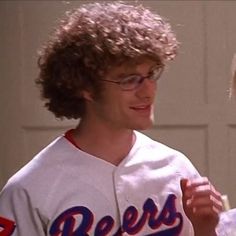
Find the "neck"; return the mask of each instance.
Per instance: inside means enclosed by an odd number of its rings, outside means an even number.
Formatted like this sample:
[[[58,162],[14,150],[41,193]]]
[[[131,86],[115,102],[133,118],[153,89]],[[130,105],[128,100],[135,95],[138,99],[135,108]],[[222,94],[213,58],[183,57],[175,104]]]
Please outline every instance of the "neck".
[[[127,156],[133,145],[135,141],[135,136],[133,130],[124,129],[122,130],[109,127],[102,125],[95,125],[91,124],[91,122],[89,126],[85,120],[81,120],[78,126],[73,133],[75,141],[82,150],[98,158],[100,158],[115,165],[117,165]]]

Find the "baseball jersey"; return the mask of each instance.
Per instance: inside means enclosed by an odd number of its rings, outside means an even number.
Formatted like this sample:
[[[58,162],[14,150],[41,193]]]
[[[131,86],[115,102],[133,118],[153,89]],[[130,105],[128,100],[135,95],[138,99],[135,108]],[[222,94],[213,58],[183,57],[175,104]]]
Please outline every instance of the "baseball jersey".
[[[236,236],[236,208],[233,208],[226,211],[222,212],[221,211],[219,223],[216,228],[217,235],[222,236]]]
[[[181,199],[182,195],[180,185],[180,178],[192,179],[199,176],[198,172],[183,154],[167,146],[153,140],[141,133],[134,131],[137,139],[129,153],[118,166],[112,164],[80,150],[63,136],[57,138],[37,155],[11,178],[3,189],[0,195],[0,232],[6,232],[5,236],[84,236],[88,235],[103,236],[137,235],[156,236],[189,236],[193,235],[192,225],[184,213]]]

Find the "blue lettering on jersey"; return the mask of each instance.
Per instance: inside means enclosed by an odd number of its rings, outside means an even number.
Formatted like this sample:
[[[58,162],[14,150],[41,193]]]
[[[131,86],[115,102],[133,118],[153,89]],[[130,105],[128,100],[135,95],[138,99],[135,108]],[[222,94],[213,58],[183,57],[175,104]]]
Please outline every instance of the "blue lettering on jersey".
[[[144,202],[142,216],[134,206],[129,206],[125,211],[123,215],[122,225],[118,230],[113,236],[120,236],[124,233],[128,233],[130,235],[137,235],[147,224],[154,232],[145,236],[175,236],[179,235],[182,229],[183,225],[183,217],[180,212],[177,212],[175,203],[176,197],[174,194],[170,194],[167,199],[161,211],[160,212],[153,200],[149,198]],[[94,223],[94,214],[87,207],[81,206],[77,206],[69,209],[65,211],[56,218],[52,225],[50,229],[50,236],[89,236],[89,231],[91,234],[91,229]],[[115,223],[114,219],[110,216],[105,216],[96,223],[94,232],[94,236],[104,236],[111,235],[110,233],[114,227]],[[164,225],[168,227],[164,230],[160,231],[160,227]],[[80,219],[78,223],[78,219]]]

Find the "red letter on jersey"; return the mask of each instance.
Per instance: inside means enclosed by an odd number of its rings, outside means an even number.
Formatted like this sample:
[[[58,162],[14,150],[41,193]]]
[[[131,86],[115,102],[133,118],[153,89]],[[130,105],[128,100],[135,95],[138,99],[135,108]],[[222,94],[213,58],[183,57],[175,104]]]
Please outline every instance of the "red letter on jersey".
[[[12,235],[13,232],[15,228],[15,222],[7,219],[0,216],[0,236],[8,236]]]

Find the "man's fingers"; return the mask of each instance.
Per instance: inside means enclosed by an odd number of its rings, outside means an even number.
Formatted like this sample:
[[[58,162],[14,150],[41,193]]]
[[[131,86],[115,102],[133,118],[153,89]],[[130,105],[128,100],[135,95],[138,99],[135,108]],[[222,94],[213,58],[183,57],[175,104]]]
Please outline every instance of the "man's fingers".
[[[183,194],[184,195],[187,188],[187,185],[188,179],[181,179],[180,182],[181,189]]]
[[[188,199],[187,198],[186,205],[189,208],[199,208],[197,209],[206,208],[210,208],[217,212],[221,212],[223,208],[222,203],[222,201],[218,199],[211,195],[210,196],[200,197],[195,197]]]
[[[188,185],[194,188],[200,186],[206,185],[210,185],[210,182],[208,178],[206,177],[199,177],[201,178],[197,178],[192,180],[188,182]]]

